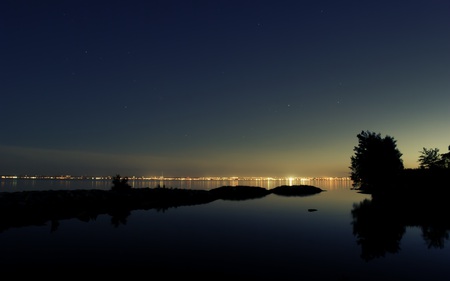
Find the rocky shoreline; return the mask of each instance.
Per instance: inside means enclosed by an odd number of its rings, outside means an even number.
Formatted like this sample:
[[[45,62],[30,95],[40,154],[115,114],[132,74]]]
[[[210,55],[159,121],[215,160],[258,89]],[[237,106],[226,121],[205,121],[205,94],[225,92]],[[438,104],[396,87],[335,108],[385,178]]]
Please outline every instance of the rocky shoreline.
[[[261,187],[249,186],[223,186],[208,191],[204,190],[192,190],[160,187],[154,188],[133,188],[122,191],[89,189],[91,190],[50,190],[38,191],[4,192],[0,193],[0,232],[13,227],[21,227],[31,225],[44,225],[51,221],[52,228],[57,227],[58,221],[66,219],[77,218],[85,222],[94,219],[99,215],[104,214],[112,215],[112,221],[126,218],[132,210],[151,209],[163,210],[174,207],[209,203],[216,200],[244,200],[261,198],[267,195],[272,194],[283,196],[304,196],[316,194],[325,191],[317,187],[306,185],[295,185],[293,186],[280,186],[269,190]]]

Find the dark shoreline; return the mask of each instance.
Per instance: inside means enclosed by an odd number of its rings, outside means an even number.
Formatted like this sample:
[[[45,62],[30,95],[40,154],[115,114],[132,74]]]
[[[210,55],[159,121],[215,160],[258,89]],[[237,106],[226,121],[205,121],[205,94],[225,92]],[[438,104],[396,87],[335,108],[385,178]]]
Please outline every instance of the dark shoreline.
[[[95,219],[98,215],[105,214],[112,216],[112,221],[120,221],[126,218],[132,210],[151,209],[164,210],[181,206],[204,204],[217,200],[244,200],[261,198],[267,195],[272,194],[283,196],[306,196],[316,194],[325,191],[317,187],[308,185],[296,185],[292,186],[279,186],[270,190],[261,187],[251,186],[224,186],[209,190],[193,190],[161,187],[153,188],[133,188],[121,191],[111,190],[86,189],[78,190],[54,190],[7,192],[0,192],[0,233],[10,228],[34,225],[45,225],[49,222],[53,223],[51,228],[56,230],[59,220],[77,218],[83,221],[89,221]]]

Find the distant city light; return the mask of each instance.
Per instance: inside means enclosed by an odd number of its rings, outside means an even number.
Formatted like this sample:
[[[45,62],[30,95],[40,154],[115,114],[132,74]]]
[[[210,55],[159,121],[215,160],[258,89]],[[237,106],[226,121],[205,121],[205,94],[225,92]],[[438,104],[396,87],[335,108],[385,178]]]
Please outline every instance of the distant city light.
[[[286,177],[253,177],[251,176],[247,177],[243,176],[241,177],[235,176],[229,177],[219,176],[197,177],[172,177],[150,176],[128,176],[128,180],[161,180],[165,181],[178,180],[184,180],[195,181],[199,180],[208,181],[273,181],[287,181],[291,183],[295,181],[315,181],[319,180],[336,181],[349,181],[352,180],[348,177],[292,177],[294,176]],[[113,176],[84,176],[62,175],[53,176],[41,175],[1,175],[0,178],[3,179],[26,179],[69,180],[111,180]]]

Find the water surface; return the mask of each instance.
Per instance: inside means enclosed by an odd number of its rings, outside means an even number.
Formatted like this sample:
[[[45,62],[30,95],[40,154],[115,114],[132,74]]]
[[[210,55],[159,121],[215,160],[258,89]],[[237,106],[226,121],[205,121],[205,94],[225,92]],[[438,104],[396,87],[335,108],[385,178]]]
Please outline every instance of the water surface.
[[[263,198],[239,201],[217,200],[207,204],[171,208],[164,210],[136,210],[123,218],[101,215],[85,222],[75,218],[58,222],[57,227],[51,227],[51,221],[44,225],[8,229],[0,234],[0,269],[4,270],[16,267],[39,268],[61,268],[82,270],[97,269],[118,271],[143,270],[155,273],[163,273],[168,276],[216,277],[220,276],[267,279],[279,278],[293,280],[448,280],[450,273],[448,265],[450,254],[447,245],[440,247],[430,247],[425,243],[419,226],[408,226],[399,240],[399,248],[393,252],[386,251],[379,256],[369,259],[365,258],[354,228],[352,210],[370,196],[351,190],[351,183],[318,181],[308,183],[325,189],[323,193],[302,197],[287,197],[271,194]],[[384,240],[370,243],[383,245]]]

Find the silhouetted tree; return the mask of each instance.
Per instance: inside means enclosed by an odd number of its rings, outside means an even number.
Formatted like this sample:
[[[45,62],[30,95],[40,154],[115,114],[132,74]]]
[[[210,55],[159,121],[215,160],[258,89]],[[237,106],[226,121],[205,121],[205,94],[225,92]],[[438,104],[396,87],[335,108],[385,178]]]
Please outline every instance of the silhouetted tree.
[[[440,160],[442,164],[442,167],[445,168],[450,168],[450,145],[448,148],[449,152],[442,154],[441,155],[441,160]]]
[[[420,168],[424,169],[428,169],[438,167],[440,164],[441,156],[440,158],[439,149],[437,148],[426,149],[424,146],[422,151],[420,151],[421,155],[419,157],[419,163]]]
[[[121,177],[120,174],[116,174],[116,176],[114,176],[112,181],[113,185],[111,189],[117,191],[123,191],[130,190],[131,188],[131,187],[128,183],[128,177]]]
[[[404,170],[403,162],[401,158],[402,154],[397,148],[396,141],[393,137],[389,136],[382,138],[380,134],[368,131],[362,131],[357,137],[359,142],[358,146],[353,147],[355,153],[351,158],[351,178],[353,182],[353,186],[362,189],[368,190],[385,185],[396,178],[400,171]]]

